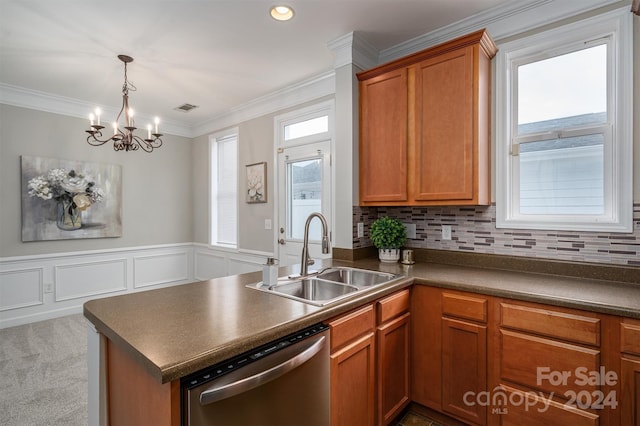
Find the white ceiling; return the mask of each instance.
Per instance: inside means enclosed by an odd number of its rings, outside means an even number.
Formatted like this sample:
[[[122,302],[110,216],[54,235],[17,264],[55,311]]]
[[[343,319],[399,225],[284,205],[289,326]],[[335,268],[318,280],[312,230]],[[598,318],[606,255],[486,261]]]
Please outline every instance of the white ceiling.
[[[139,89],[130,93],[130,105],[143,115],[157,115],[166,120],[195,126],[257,98],[334,69],[334,59],[328,43],[353,31],[380,51],[385,49],[512,0],[287,0],[297,13],[291,22],[278,22],[269,17],[269,8],[277,1],[261,0],[141,0],[113,1],[74,0],[0,0],[0,83],[99,105],[109,110],[120,107],[123,78],[123,65],[115,56],[122,53],[134,57],[134,62],[128,66],[128,77]],[[200,107],[187,114],[173,109],[184,103],[196,104]]]

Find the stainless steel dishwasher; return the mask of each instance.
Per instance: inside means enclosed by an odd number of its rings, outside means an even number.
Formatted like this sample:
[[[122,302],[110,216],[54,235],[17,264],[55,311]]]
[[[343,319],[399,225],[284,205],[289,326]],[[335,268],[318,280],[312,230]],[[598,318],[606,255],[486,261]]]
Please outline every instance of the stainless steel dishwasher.
[[[226,361],[204,369],[181,379],[182,426],[234,426],[280,426],[319,425],[328,426],[330,422],[330,381],[329,330],[327,325],[317,324]]]

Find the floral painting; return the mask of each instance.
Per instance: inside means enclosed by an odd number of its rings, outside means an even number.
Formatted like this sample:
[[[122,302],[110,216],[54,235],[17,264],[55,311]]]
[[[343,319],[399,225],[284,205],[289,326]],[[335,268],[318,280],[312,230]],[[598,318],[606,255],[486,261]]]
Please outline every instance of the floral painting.
[[[266,168],[266,162],[261,162],[259,163],[251,164],[246,166],[247,182],[247,203],[267,203]]]
[[[120,237],[122,233],[121,207],[122,189],[121,166],[32,156],[21,156],[22,182],[22,242],[35,241],[86,238]]]

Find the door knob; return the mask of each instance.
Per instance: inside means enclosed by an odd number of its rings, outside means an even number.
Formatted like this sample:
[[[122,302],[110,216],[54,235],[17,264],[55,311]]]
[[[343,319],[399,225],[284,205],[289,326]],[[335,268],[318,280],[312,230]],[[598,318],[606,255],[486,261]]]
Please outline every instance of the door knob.
[[[285,245],[285,240],[282,238],[278,240],[278,244],[283,245]]]

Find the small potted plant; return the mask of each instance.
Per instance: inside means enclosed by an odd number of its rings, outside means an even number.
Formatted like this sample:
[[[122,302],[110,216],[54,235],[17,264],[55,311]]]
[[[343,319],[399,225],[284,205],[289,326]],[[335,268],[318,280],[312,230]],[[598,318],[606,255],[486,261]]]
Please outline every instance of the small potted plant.
[[[374,221],[370,228],[370,238],[375,247],[379,249],[379,259],[383,262],[395,263],[400,259],[400,249],[404,244],[406,240],[406,228],[400,220],[384,216]]]

